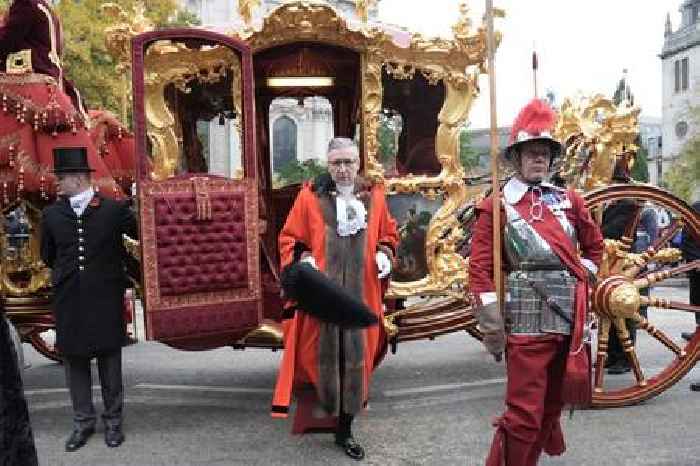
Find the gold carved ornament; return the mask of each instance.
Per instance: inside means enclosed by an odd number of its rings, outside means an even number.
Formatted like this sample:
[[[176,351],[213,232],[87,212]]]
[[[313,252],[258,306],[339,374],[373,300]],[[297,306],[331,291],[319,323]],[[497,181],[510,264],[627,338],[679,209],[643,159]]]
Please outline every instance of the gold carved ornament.
[[[555,130],[555,137],[566,144],[561,164],[561,174],[567,182],[568,186],[585,191],[590,191],[610,184],[617,157],[626,153],[633,154],[639,149],[635,142],[639,132],[639,118],[640,109],[625,101],[618,105],[602,95],[598,94],[591,97],[581,97],[577,99],[565,99],[559,111],[559,115]]]
[[[238,0],[238,10],[241,17],[247,25],[252,22],[253,16],[255,9],[259,7],[261,3],[261,0]]]
[[[178,122],[167,105],[165,94],[166,87],[173,84],[176,89],[186,93],[190,92],[190,85],[196,82],[205,83],[214,83],[224,79],[229,70],[233,73],[232,82],[232,91],[235,110],[240,116],[242,109],[241,63],[236,53],[225,46],[206,47],[200,50],[187,48],[184,44],[167,41],[158,41],[150,46],[145,57],[145,110],[148,137],[152,144],[152,152],[153,170],[150,177],[154,180],[164,180],[176,174],[181,153]],[[236,126],[240,134],[241,128]]]
[[[358,16],[362,22],[367,22],[369,17],[369,10],[376,6],[376,0],[355,0],[356,11]]]
[[[408,283],[392,283],[388,294],[395,297],[447,292],[456,285],[459,290],[467,286],[466,261],[456,252],[456,246],[464,236],[455,214],[468,200],[478,195],[479,190],[467,188],[463,181],[465,174],[459,158],[459,136],[468,119],[468,114],[479,91],[477,78],[486,71],[486,23],[473,31],[466,2],[460,5],[460,16],[453,30],[453,39],[429,38],[414,33],[407,48],[395,43],[391,35],[380,27],[363,25],[354,29],[334,8],[324,1],[287,1],[270,12],[257,30],[246,29],[233,32],[234,36],[249,43],[254,52],[290,43],[306,41],[340,46],[357,51],[361,56],[362,102],[361,127],[362,150],[366,176],[376,182],[385,184],[388,194],[419,193],[429,198],[444,197],[444,203],[433,217],[427,233],[428,275],[420,280]],[[438,176],[417,176],[409,174],[400,178],[386,178],[381,164],[378,159],[378,130],[383,101],[382,72],[384,68],[398,79],[410,79],[418,71],[432,84],[444,83],[446,91],[445,101],[438,118],[440,123],[436,136],[436,151],[442,170]],[[496,10],[496,16],[504,17],[503,10]],[[368,2],[357,2],[361,8],[368,6]],[[496,33],[496,43],[500,44],[501,34]]]
[[[40,259],[40,239],[41,211],[24,201],[16,207],[22,206],[28,221],[28,239],[21,246],[15,255],[8,254],[9,246],[7,235],[4,230],[0,236],[0,249],[3,253],[0,259],[0,283],[3,297],[25,297],[34,296],[38,291],[50,289],[50,271]],[[23,274],[29,277],[28,281],[22,285],[11,277],[16,274]]]
[[[154,29],[154,25],[145,15],[146,9],[142,2],[138,2],[134,5],[133,10],[129,12],[125,11],[123,7],[116,3],[109,2],[101,5],[101,10],[105,15],[113,20],[115,24],[105,29],[105,43],[108,53],[114,58],[117,63],[117,72],[121,73],[125,73],[129,71],[131,67],[131,39],[135,36]]]

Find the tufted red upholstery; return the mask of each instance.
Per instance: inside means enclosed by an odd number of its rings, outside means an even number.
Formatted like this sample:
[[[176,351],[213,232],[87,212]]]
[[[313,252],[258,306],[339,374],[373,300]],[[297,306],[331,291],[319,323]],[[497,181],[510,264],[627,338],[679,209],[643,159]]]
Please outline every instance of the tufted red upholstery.
[[[169,296],[217,291],[235,288],[244,288],[248,286],[247,254],[246,249],[244,195],[241,193],[211,194],[212,214],[212,221],[197,221],[195,200],[192,194],[183,194],[158,196],[154,200],[156,233],[157,243],[157,268],[160,296]]]
[[[177,309],[162,311],[154,314],[150,323],[152,330],[158,334],[160,340],[191,338],[196,336],[201,337],[217,334],[229,335],[227,343],[241,337],[239,328],[254,327],[258,325],[258,305],[256,301],[238,303],[234,306],[229,304],[217,305],[209,305],[202,307],[188,307],[187,312]],[[200,349],[207,349],[215,347],[215,345],[209,345]],[[232,320],[236,322],[236,328],[231,325]]]

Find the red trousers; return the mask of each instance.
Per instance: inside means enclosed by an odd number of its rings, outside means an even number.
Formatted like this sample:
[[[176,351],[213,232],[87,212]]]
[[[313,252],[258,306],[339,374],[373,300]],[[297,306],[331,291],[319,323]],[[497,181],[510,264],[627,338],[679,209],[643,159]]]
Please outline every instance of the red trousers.
[[[560,416],[563,406],[561,399],[562,384],[569,344],[569,336],[551,334],[542,336],[508,335],[506,353],[507,375],[506,410],[496,423],[497,428],[486,464],[488,466],[529,466],[536,465],[543,450],[550,455],[560,455],[566,450],[560,423]]]

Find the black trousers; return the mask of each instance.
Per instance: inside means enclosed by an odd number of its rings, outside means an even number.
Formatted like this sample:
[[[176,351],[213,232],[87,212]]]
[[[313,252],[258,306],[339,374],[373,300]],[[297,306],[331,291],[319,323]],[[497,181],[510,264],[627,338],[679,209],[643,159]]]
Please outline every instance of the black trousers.
[[[74,413],[74,427],[82,430],[96,427],[96,415],[92,397],[92,386],[91,357],[66,356],[64,360],[67,384],[69,389]],[[97,355],[97,364],[104,408],[102,418],[105,426],[112,427],[120,426],[122,421],[123,399],[122,364],[121,349]]]

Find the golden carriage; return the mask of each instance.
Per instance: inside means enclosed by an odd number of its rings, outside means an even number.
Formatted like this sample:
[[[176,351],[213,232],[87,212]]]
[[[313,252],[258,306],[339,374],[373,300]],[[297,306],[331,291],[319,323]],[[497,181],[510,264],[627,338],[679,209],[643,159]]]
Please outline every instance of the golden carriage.
[[[142,233],[141,244],[131,244],[142,265],[142,289],[147,337],[181,349],[196,350],[221,346],[282,348],[277,236],[300,185],[296,182],[280,183],[275,167],[275,137],[270,115],[279,99],[296,99],[301,107],[310,99],[324,98],[334,135],[354,137],[360,145],[364,176],[385,184],[392,212],[399,221],[402,238],[402,260],[387,293],[387,310],[384,325],[389,345],[463,331],[479,339],[467,277],[469,232],[475,205],[488,191],[477,171],[465,168],[460,158],[460,137],[466,127],[473,102],[479,94],[479,76],[486,71],[486,26],[474,27],[463,5],[451,39],[430,38],[367,20],[364,2],[358,2],[360,21],[348,19],[323,1],[289,1],[272,10],[254,25],[250,2],[240,2],[245,24],[225,36],[196,28],[146,32],[136,23],[115,28],[114,48],[127,47],[129,34],[138,32],[132,43],[133,102],[138,174],[138,206]],[[619,406],[639,402],[664,391],[691,369],[700,357],[700,334],[684,345],[653,324],[653,312],[699,311],[692,305],[638,295],[638,290],[700,266],[696,263],[678,265],[679,252],[665,246],[682,226],[692,236],[700,239],[700,217],[675,196],[649,185],[609,185],[616,155],[635,150],[638,110],[624,103],[617,107],[601,96],[562,105],[557,135],[568,144],[561,173],[569,184],[585,191],[590,206],[601,221],[605,207],[623,198],[639,201],[623,241],[607,241],[606,257],[593,298],[598,331],[594,400],[596,406]],[[644,203],[671,212],[674,219],[664,235],[644,253],[629,252]],[[634,367],[634,379],[604,380],[603,359],[612,322]],[[654,366],[653,377],[629,340],[623,318],[631,318],[657,342],[668,348],[670,357]],[[383,147],[380,133],[389,127],[394,138],[390,151]],[[639,314],[639,305],[647,303],[655,307],[648,319]],[[45,313],[47,303],[36,297],[29,305]],[[643,267],[651,261],[661,267],[651,274]]]

